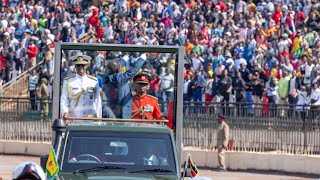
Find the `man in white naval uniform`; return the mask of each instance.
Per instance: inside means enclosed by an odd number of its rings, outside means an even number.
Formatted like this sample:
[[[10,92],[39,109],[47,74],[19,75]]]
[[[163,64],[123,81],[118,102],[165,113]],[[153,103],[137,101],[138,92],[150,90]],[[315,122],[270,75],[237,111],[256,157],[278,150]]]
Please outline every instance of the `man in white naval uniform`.
[[[75,77],[67,78],[64,80],[62,90],[61,99],[60,103],[61,113],[64,119],[68,117],[83,117],[96,118],[94,117],[101,118],[102,116],[102,107],[101,103],[100,91],[97,78],[86,74],[87,65],[91,59],[91,57],[84,55],[71,56],[70,60],[74,61],[75,67],[77,73]]]

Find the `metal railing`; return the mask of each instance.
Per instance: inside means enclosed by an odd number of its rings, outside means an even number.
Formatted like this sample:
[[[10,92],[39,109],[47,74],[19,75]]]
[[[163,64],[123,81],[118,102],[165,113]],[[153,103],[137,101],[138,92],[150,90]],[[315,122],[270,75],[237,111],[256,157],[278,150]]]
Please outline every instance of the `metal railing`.
[[[22,121],[43,120],[51,120],[51,116],[52,116],[51,112],[52,106],[52,100],[46,100],[48,101],[49,109],[49,113],[44,118],[42,113],[41,115],[40,103],[41,105],[41,99],[21,98],[11,98],[1,97],[0,100],[0,121],[3,120],[15,120]]]
[[[211,150],[215,149],[218,124],[216,120],[217,114],[223,113],[227,119],[226,121],[230,128],[230,150],[237,151],[269,152],[276,151],[295,154],[311,154],[316,155],[320,154],[320,146],[319,115],[319,111],[317,107],[301,107],[289,105],[269,105],[268,107],[263,104],[251,104],[253,105],[230,103],[227,104],[215,103],[206,104],[202,103],[194,103],[186,102],[184,105],[184,112],[183,131],[184,135],[183,140],[183,145]],[[47,117],[42,117],[39,111],[31,111],[32,106],[31,101],[27,98],[0,98],[0,139],[5,140],[44,141],[51,141],[51,114]],[[52,108],[52,101],[49,100],[49,107]],[[166,103],[160,103],[160,107],[166,106]],[[34,102],[38,104],[39,100]]]
[[[27,94],[28,92],[28,81],[29,73],[30,71],[35,69],[43,63],[43,61],[37,63],[36,66],[30,68],[24,72],[19,75],[15,78],[5,84],[0,88],[2,88],[0,98],[1,96],[6,97],[20,97]]]
[[[236,127],[230,123],[230,132],[229,137],[230,141],[229,144],[230,150],[237,151],[243,151],[266,152],[278,151],[287,153],[298,154],[320,154],[320,131],[314,130],[288,130],[274,129],[252,128]],[[212,150],[216,146],[217,140],[218,123],[213,121],[205,123],[196,121],[192,122],[184,122],[183,134],[184,134],[183,142],[184,146],[189,146],[196,147],[204,149]]]
[[[216,118],[218,114],[223,114],[227,119],[228,124],[235,128],[258,129],[266,129],[289,130],[316,130],[320,128],[320,106],[303,106],[283,104],[257,104],[235,103],[204,103],[184,102],[184,122],[191,122],[195,120],[199,123],[209,123]]]

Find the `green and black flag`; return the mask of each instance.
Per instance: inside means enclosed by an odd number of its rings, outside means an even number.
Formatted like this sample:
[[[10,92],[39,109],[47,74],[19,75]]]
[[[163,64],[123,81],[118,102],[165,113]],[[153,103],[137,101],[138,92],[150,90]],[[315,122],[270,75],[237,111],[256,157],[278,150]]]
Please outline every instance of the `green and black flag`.
[[[199,170],[198,170],[196,165],[193,162],[190,154],[188,154],[188,157],[186,162],[185,163],[185,173],[190,173],[191,178],[192,178],[196,177],[199,173]]]

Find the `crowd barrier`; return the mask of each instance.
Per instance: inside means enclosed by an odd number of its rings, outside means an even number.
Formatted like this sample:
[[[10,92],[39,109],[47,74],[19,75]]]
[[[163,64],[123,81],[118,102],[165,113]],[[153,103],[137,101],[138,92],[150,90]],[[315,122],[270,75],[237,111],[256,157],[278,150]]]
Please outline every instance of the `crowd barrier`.
[[[320,155],[320,136],[318,114],[317,108],[303,107],[288,105],[270,105],[267,112],[264,104],[249,104],[230,103],[226,104],[218,103],[206,103],[184,102],[184,108],[183,131],[183,145],[186,147],[191,146],[207,150],[211,150],[215,149],[216,143],[216,137],[218,124],[217,120],[217,114],[224,114],[230,127],[230,133],[229,150],[234,151],[267,152],[278,151],[293,154],[307,154]],[[43,117],[39,111],[31,111],[31,104],[29,99],[25,98],[0,98],[0,140],[39,142],[47,142],[51,141],[52,132],[51,131],[51,114],[47,117]],[[164,107],[166,103],[160,102],[160,107]],[[53,101],[49,100],[50,109]],[[39,99],[34,102],[39,105]]]

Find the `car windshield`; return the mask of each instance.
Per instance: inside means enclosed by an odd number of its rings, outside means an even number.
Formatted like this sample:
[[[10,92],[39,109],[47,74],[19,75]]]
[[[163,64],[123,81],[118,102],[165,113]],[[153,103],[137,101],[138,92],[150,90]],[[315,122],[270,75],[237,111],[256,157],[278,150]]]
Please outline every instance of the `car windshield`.
[[[143,133],[131,132],[133,133],[122,132],[98,131],[96,132],[70,132],[68,138],[61,166],[61,171],[68,172],[72,172],[83,169],[106,165],[115,166],[121,168],[106,168],[105,171],[128,172],[137,172],[149,169],[164,169],[161,171],[156,171],[153,173],[162,174],[160,173],[168,174],[176,172],[175,162],[170,135],[161,133]]]

